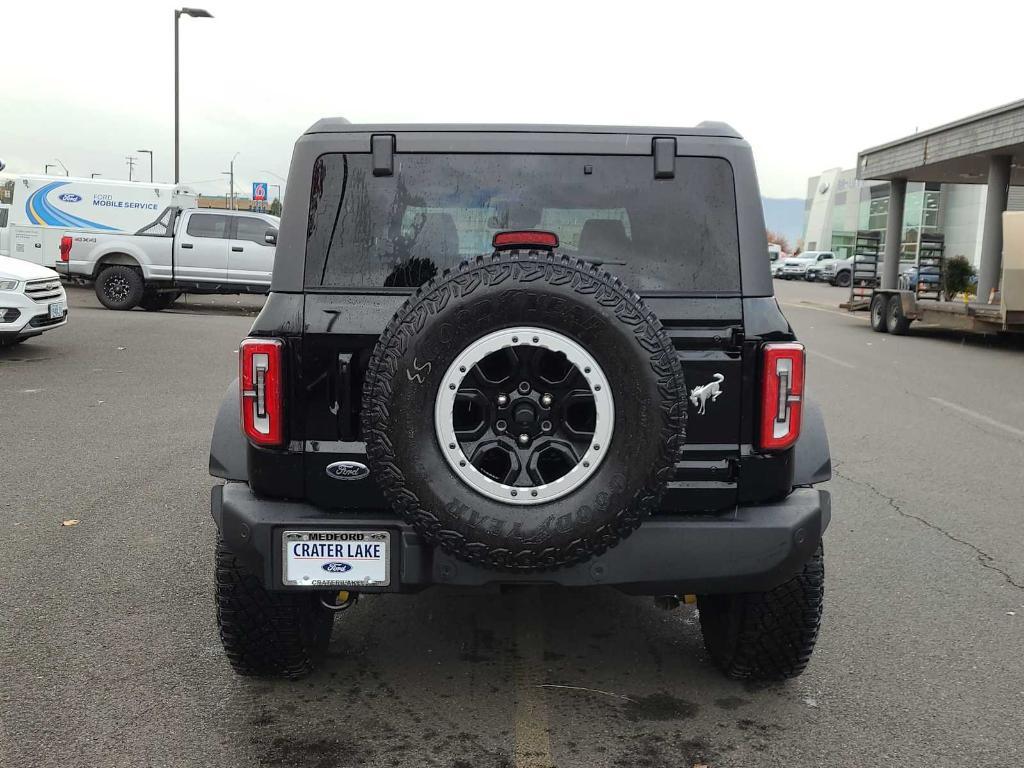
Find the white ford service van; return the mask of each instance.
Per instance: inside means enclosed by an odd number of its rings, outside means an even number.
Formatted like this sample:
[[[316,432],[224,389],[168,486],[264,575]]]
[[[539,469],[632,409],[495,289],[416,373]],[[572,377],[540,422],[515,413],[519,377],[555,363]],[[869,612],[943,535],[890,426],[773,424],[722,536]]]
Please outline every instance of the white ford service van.
[[[57,261],[60,239],[68,230],[113,233],[134,233],[154,220],[159,213],[169,206],[185,208],[197,206],[196,192],[182,185],[141,182],[132,182],[25,174],[0,174],[0,256],[7,256],[50,267]]]

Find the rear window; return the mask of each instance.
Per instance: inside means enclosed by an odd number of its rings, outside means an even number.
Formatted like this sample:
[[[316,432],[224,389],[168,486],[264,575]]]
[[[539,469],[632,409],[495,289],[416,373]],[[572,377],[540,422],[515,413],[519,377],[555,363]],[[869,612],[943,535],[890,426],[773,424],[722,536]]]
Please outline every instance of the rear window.
[[[501,230],[542,229],[557,233],[561,252],[601,264],[640,292],[715,292],[739,290],[739,259],[734,182],[730,164],[722,158],[677,157],[675,178],[655,180],[651,156],[396,154],[394,176],[373,176],[370,154],[329,154],[320,157],[315,164],[307,236],[305,283],[307,287],[367,289],[416,287],[446,269],[491,251],[492,235]]]

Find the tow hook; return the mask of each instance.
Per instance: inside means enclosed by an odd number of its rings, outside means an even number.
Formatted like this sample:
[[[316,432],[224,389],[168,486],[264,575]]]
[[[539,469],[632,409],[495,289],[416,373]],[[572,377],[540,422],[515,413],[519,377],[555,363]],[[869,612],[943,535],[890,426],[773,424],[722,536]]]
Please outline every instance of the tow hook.
[[[339,612],[344,611],[354,606],[357,602],[359,597],[359,593],[342,590],[337,593],[333,598],[333,602],[329,602],[329,599],[321,596],[320,600],[323,607],[328,610],[334,612]]]

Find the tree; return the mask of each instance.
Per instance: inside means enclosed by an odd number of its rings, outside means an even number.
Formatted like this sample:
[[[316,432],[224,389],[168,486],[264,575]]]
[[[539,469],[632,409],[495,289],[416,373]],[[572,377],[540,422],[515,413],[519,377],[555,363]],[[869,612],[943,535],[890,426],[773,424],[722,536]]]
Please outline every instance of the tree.
[[[282,210],[282,206],[281,202],[279,198],[274,198],[269,207],[268,213],[275,216],[281,216]]]
[[[781,234],[771,230],[766,230],[767,240],[770,244],[776,244],[780,246],[781,250],[785,253],[790,252],[790,246],[787,238]]]

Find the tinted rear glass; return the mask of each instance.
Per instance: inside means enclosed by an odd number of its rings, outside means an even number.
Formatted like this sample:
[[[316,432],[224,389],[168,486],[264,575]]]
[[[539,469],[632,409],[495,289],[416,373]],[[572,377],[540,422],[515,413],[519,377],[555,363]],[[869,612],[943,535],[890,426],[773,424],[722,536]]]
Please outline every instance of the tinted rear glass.
[[[491,239],[497,231],[539,229],[557,233],[561,252],[599,262],[637,291],[738,291],[740,287],[735,195],[731,166],[721,158],[678,157],[674,179],[654,179],[651,156],[396,154],[394,176],[373,176],[370,154],[331,154],[320,157],[315,165],[307,237],[305,283],[307,287],[358,288],[409,288],[422,284],[441,271],[491,251]]]

